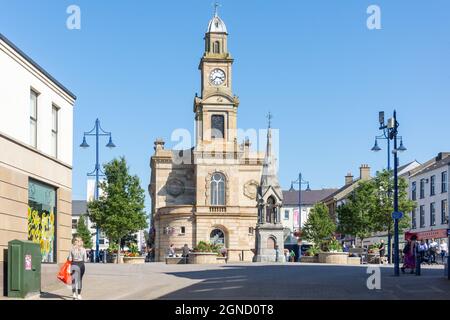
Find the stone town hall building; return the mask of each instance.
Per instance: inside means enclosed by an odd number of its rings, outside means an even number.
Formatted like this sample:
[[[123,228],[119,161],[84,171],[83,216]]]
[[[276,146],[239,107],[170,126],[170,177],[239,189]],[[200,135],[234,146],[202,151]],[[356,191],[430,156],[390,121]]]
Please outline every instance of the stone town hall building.
[[[155,145],[155,152],[151,159],[151,179],[149,190],[152,200],[155,256],[157,261],[163,261],[168,248],[172,243],[177,248],[182,248],[187,243],[191,249],[201,241],[223,244],[228,250],[230,261],[252,261],[254,257],[257,232],[258,215],[257,196],[263,170],[264,154],[250,151],[250,143],[247,139],[242,145],[237,142],[237,115],[239,100],[232,92],[232,68],[233,60],[228,50],[228,34],[225,24],[216,13],[209,23],[205,39],[205,51],[199,66],[201,73],[201,96],[195,96],[194,103],[196,138],[195,147],[189,150],[165,150],[163,140],[156,140]],[[276,247],[271,238],[268,243]],[[279,205],[279,196],[275,201]]]

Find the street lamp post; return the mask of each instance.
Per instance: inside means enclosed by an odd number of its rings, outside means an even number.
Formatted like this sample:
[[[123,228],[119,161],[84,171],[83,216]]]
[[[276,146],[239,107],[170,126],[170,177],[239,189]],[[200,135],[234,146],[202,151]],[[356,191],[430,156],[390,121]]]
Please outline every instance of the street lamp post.
[[[302,213],[301,209],[302,205],[302,185],[307,185],[307,190],[310,190],[309,181],[307,181],[303,180],[302,175],[302,173],[299,173],[299,176],[297,180],[292,182],[291,185],[291,189],[293,189],[293,185],[296,184],[300,185],[299,186],[299,203],[298,201],[299,207],[299,219],[298,223],[299,227],[299,231],[301,230],[302,226],[302,216],[301,218]],[[302,249],[301,251],[301,246],[300,244],[299,253],[299,263],[301,259]]]
[[[392,217],[394,220],[394,275],[399,277],[400,273],[399,239],[399,221],[402,217],[403,214],[399,212],[399,205],[398,174],[399,158],[398,153],[408,150],[404,147],[402,137],[398,136],[398,130],[399,124],[397,120],[397,112],[394,110],[393,118],[389,119],[387,124],[384,123],[384,112],[379,113],[380,130],[383,130],[383,136],[376,138],[375,145],[372,151],[379,151],[382,149],[378,147],[377,140],[384,137],[394,142],[394,149],[392,152],[394,155],[394,203],[394,210]],[[398,138],[401,138],[400,146],[398,146]],[[390,156],[388,156],[388,167],[390,163]]]
[[[382,130],[383,134],[375,137],[375,144],[371,151],[378,152],[382,150],[378,144],[378,140],[387,140],[387,169],[389,173],[391,170],[391,133],[393,128],[389,128],[385,121],[385,112],[379,112],[379,123],[380,125],[379,129]],[[391,230],[388,230],[388,263],[392,263],[392,253],[391,234]],[[399,151],[406,151],[403,145],[402,137],[398,136],[401,140],[401,145]],[[388,190],[388,195],[391,196],[391,191],[390,186]]]
[[[109,143],[105,146],[111,149],[116,147],[112,140],[112,134],[103,130],[100,125],[98,117],[95,122],[95,126],[92,130],[88,132],[84,132],[83,141],[80,147],[85,149],[89,147],[89,145],[86,140],[86,136],[95,136],[96,142],[96,161],[95,168],[93,172],[86,174],[91,177],[95,177],[95,184],[94,197],[95,201],[99,201],[99,177],[105,175],[101,173],[99,158],[99,140],[100,136],[105,136],[109,137]],[[97,226],[96,231],[96,247],[94,263],[95,262],[99,261],[99,229]]]

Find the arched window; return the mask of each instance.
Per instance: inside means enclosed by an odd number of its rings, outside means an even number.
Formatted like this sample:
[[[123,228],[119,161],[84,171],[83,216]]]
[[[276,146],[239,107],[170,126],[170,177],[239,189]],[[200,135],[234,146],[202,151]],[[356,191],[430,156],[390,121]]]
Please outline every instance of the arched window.
[[[216,229],[212,231],[210,235],[210,240],[211,244],[218,245],[224,247],[225,247],[225,235],[223,231],[219,229]]]
[[[212,175],[211,182],[211,205],[216,206],[224,206],[226,205],[225,200],[225,188],[226,180],[223,174],[219,173],[216,173]]]
[[[215,41],[213,47],[213,53],[219,54],[220,52],[220,43],[219,41]]]
[[[269,223],[276,223],[276,211],[275,200],[273,197],[269,197],[268,201],[267,199],[266,212],[266,222]]]

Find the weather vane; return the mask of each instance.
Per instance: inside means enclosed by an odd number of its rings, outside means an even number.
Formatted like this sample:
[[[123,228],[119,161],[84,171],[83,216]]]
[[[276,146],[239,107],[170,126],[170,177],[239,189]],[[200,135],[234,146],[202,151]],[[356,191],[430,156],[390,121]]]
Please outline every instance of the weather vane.
[[[214,16],[217,17],[218,15],[218,8],[221,7],[221,6],[217,0],[214,4]]]

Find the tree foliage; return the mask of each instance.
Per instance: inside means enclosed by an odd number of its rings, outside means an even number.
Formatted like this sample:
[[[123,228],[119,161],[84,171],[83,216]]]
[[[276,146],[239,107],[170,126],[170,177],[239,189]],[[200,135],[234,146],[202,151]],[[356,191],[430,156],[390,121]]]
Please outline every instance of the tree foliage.
[[[374,210],[375,193],[372,181],[362,181],[354,191],[349,196],[345,204],[337,208],[338,226],[338,232],[345,234],[352,235],[362,240],[370,236],[375,230],[373,223],[372,215]]]
[[[311,211],[303,229],[303,234],[306,240],[313,242],[315,246],[322,246],[322,245],[326,239],[330,239],[336,230],[336,226],[334,222],[331,218],[329,214],[328,209],[325,204],[319,203],[314,206]]]
[[[78,220],[76,232],[75,236],[77,236],[81,238],[83,242],[85,248],[91,249],[93,245],[92,240],[92,235],[88,227],[87,222],[84,216],[82,214]]]
[[[105,181],[100,184],[103,193],[97,201],[89,203],[89,217],[93,223],[103,231],[104,231],[110,241],[120,245],[121,239],[129,235],[147,227],[147,216],[144,210],[145,191],[140,186],[139,177],[130,175],[125,158],[123,158],[113,160],[104,166],[104,170],[106,177]]]
[[[349,196],[345,204],[337,209],[339,224],[338,229],[340,233],[356,236],[362,240],[377,232],[391,232],[394,227],[394,219],[391,217],[394,210],[393,202],[394,198],[394,180],[393,182],[392,172],[386,170],[377,173],[375,179],[360,182],[358,186]],[[403,178],[399,178],[399,211],[403,212],[404,216],[399,222],[399,231],[401,232],[410,226],[409,212],[415,209],[415,202],[408,199],[408,182]]]

